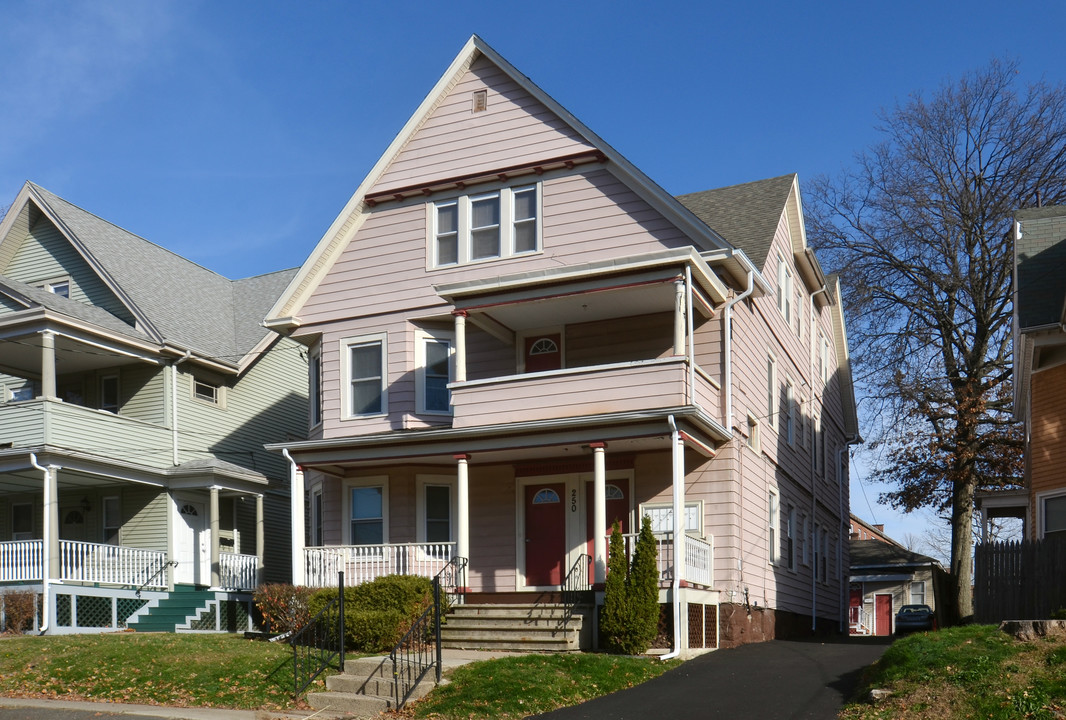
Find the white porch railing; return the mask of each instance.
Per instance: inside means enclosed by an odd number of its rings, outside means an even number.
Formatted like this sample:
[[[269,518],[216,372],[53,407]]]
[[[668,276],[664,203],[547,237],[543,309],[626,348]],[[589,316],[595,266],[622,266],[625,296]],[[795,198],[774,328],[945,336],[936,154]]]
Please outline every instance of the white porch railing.
[[[713,543],[690,535],[685,537],[685,562],[682,571],[681,580],[707,587],[713,586]],[[660,583],[669,584],[673,579],[673,532],[655,533],[657,552],[657,565]],[[625,542],[627,556],[631,560],[638,534],[632,533],[623,535]]]
[[[304,552],[307,585],[314,587],[336,587],[338,570],[345,572],[345,585],[361,584],[386,575],[407,574],[432,578],[452,559],[456,543],[425,543],[307,547]]]
[[[43,541],[39,539],[11,541],[0,542],[0,582],[42,581],[43,575]]]
[[[258,584],[257,579],[258,561],[257,556],[253,555],[230,553],[220,553],[219,557],[220,563],[220,586],[227,589],[248,590],[254,590]]]
[[[874,631],[872,614],[861,607],[855,606],[849,607],[849,634],[868,635],[872,634]]]
[[[64,581],[139,586],[147,582],[146,588],[167,588],[166,573],[156,573],[167,560],[166,552],[114,545],[65,540],[59,542],[60,558],[60,579]]]

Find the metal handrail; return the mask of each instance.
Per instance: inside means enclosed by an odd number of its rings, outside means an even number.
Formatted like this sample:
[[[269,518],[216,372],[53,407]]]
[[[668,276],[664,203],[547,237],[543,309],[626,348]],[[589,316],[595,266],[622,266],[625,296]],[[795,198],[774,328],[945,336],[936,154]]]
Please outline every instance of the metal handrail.
[[[168,567],[178,567],[178,562],[174,560],[168,560],[163,563],[155,573],[141,584],[137,589],[135,593],[136,597],[140,598],[142,590],[151,584],[152,584],[155,579],[165,572]]]
[[[294,697],[298,697],[332,662],[335,658],[339,657],[339,666],[343,670],[345,658],[344,572],[338,572],[338,594],[317,614],[306,624],[287,639],[293,650]]]
[[[402,708],[415,688],[430,670],[435,668],[435,680],[438,684],[441,680],[442,664],[441,630],[442,600],[445,595],[454,595],[459,603],[465,590],[465,575],[468,562],[466,558],[453,557],[433,579],[433,593],[431,605],[425,609],[390,652],[389,657],[392,663],[394,683],[394,698],[397,709]],[[432,647],[428,640],[432,636]]]
[[[575,608],[583,600],[582,596],[592,589],[589,579],[589,572],[592,562],[591,556],[587,554],[580,554],[574,563],[561,584],[561,599],[563,606],[563,612],[560,627],[567,628],[573,617]]]

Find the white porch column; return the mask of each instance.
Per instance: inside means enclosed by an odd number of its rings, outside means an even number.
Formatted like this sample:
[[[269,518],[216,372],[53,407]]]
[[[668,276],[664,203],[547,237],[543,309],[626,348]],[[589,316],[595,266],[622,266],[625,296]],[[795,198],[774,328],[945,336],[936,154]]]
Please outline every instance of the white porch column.
[[[600,442],[590,443],[593,454],[593,546],[594,586],[601,586],[605,584],[607,568],[607,543],[605,534],[606,522],[606,482],[605,455],[606,443]]]
[[[257,559],[256,570],[256,585],[257,587],[263,583],[264,575],[264,560],[265,542],[264,519],[264,498],[262,494],[256,495],[256,555]]]
[[[44,579],[53,581],[61,579],[59,540],[59,513],[57,471],[58,467],[54,465],[47,465],[45,471],[43,493],[43,518],[42,529],[43,533]]]
[[[219,515],[219,489],[216,485],[209,489],[210,497],[209,517],[210,521],[210,553],[211,575],[211,587],[220,587],[220,549],[219,534],[220,530]]]
[[[469,490],[468,463],[470,456],[466,454],[458,454],[453,457],[457,460],[457,510],[456,533],[456,556],[470,559],[469,538]]]
[[[292,582],[295,585],[305,585],[305,561],[304,557],[305,543],[305,484],[303,471],[292,458],[288,450],[283,448],[282,454],[290,462],[290,510]]]
[[[41,338],[42,342],[41,349],[41,395],[47,399],[56,399],[55,345],[55,334],[50,331],[41,331]]]
[[[684,581],[686,528],[685,521],[685,489],[684,436],[679,432],[676,441],[673,445],[673,491],[672,495],[673,503],[673,549],[675,586]]]
[[[685,294],[685,282],[679,278],[675,283],[674,331],[674,343],[673,354],[676,356],[682,356],[686,354],[685,336],[685,309],[686,305]]]
[[[466,368],[466,345],[465,328],[467,313],[464,311],[454,311],[455,358],[455,382],[461,382],[466,381],[467,377]]]

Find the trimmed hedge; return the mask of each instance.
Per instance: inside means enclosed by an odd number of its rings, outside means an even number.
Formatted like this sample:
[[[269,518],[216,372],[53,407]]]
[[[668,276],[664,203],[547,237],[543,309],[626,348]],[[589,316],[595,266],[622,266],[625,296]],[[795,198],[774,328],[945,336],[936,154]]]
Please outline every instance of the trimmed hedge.
[[[388,652],[403,636],[413,623],[432,602],[432,581],[428,578],[406,575],[393,575],[379,578],[371,582],[345,588],[345,644],[347,649],[358,652],[375,653]],[[322,610],[337,593],[335,588],[326,588],[315,591],[308,601],[308,608],[312,617]]]

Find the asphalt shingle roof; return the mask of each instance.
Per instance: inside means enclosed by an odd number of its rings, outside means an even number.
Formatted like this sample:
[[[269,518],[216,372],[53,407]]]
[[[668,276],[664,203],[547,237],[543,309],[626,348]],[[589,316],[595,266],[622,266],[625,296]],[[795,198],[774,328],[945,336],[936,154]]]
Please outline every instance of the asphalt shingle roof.
[[[758,268],[763,268],[784,207],[795,178],[795,173],[783,176],[678,196],[680,202],[727,241],[744,252]]]
[[[1015,256],[1017,279],[1017,310],[1019,326],[1022,330],[1048,325],[1058,324],[1062,318],[1066,288],[1063,276],[1066,269],[1066,205],[1022,210],[1016,211],[1015,218],[1021,225],[1021,237],[1016,241]]]
[[[855,567],[888,566],[919,565],[932,565],[938,563],[933,558],[910,551],[900,546],[878,540],[851,540],[849,548],[850,552],[850,566]]]
[[[233,281],[100,218],[78,207],[37,185],[29,183],[36,195],[65,227],[85,248],[165,341],[195,350],[221,360],[236,363],[268,333],[260,324],[267,311],[296,272],[295,268],[246,279]]]

